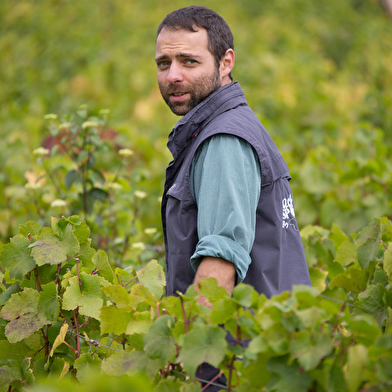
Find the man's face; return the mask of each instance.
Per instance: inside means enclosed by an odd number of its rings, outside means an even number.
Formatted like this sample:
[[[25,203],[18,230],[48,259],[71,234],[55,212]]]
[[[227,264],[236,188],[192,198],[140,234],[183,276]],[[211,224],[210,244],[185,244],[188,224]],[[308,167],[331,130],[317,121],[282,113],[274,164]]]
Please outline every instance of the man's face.
[[[156,48],[157,77],[160,90],[163,98],[173,112],[178,115],[185,115],[214,91],[222,85],[222,80],[220,71],[217,67],[213,56],[208,49],[208,37],[205,29],[200,29],[196,32],[190,32],[182,29],[176,31],[163,28],[157,39]]]

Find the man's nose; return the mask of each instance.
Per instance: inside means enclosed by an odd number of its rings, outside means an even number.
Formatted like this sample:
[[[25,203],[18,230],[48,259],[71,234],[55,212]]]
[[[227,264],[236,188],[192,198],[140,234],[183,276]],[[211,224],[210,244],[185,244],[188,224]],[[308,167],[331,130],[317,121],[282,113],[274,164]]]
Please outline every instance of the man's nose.
[[[183,79],[183,75],[182,70],[180,66],[174,62],[170,65],[170,68],[167,76],[167,80],[171,83],[181,82]]]

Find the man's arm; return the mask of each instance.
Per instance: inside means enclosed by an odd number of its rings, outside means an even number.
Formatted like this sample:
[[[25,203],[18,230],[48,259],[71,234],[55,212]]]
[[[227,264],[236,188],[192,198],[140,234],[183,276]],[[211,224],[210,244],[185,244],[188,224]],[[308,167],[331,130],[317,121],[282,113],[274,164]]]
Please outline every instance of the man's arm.
[[[199,265],[194,281],[196,291],[198,291],[198,285],[199,281],[203,280],[209,277],[215,278],[218,282],[218,285],[223,287],[230,294],[231,294],[235,284],[236,280],[236,270],[235,265],[231,262],[221,258],[206,256],[208,257],[204,257]],[[211,305],[205,297],[201,296],[198,302],[211,308]]]
[[[198,230],[199,242],[190,261],[197,274],[194,281],[196,290],[198,282],[208,277],[215,277],[222,288],[223,286],[230,295],[235,284],[243,280],[251,260],[249,254],[254,241],[256,209],[260,193],[260,171],[257,158],[250,145],[234,136],[226,135],[216,135],[202,144],[195,156],[190,175],[190,182],[192,194],[198,206]]]

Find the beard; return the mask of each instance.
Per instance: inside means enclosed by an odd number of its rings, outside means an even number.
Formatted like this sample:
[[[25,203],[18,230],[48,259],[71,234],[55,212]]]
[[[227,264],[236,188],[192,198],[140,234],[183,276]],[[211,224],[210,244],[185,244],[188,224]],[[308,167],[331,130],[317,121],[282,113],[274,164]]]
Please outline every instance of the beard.
[[[203,101],[212,93],[221,86],[221,81],[219,71],[216,67],[214,72],[210,77],[202,76],[195,80],[192,84],[186,85],[171,83],[166,86],[159,84],[159,87],[162,97],[173,113],[179,116],[183,116],[186,114]],[[185,92],[189,94],[189,98],[179,101],[170,101],[171,94]]]

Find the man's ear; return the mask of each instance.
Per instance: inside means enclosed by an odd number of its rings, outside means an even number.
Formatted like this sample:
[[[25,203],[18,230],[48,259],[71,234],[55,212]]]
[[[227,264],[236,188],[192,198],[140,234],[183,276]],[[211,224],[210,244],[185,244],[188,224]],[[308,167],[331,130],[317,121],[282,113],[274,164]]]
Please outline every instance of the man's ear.
[[[220,74],[222,82],[222,86],[231,82],[229,75],[232,70],[234,66],[235,60],[235,54],[233,50],[234,49],[228,49],[222,58],[220,62]]]

